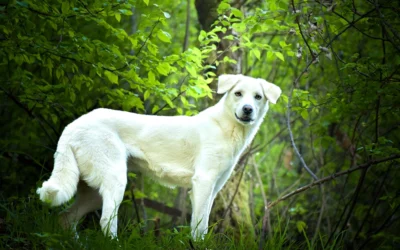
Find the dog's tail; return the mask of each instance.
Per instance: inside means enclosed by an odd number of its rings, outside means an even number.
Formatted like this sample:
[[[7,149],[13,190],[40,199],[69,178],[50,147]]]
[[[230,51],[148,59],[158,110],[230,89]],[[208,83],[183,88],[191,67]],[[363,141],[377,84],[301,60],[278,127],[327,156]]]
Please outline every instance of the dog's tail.
[[[63,137],[65,138],[61,138],[57,148],[57,152],[55,154],[55,162],[53,171],[49,179],[43,183],[42,187],[37,189],[37,194],[39,194],[41,200],[51,204],[51,206],[58,206],[66,202],[71,199],[76,192],[80,174],[77,162],[72,149],[68,142],[67,136]]]

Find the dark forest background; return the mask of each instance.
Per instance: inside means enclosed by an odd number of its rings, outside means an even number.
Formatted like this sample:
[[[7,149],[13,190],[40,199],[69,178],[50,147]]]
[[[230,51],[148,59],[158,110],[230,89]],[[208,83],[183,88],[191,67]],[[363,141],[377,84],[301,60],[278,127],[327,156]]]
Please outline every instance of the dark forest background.
[[[0,247],[17,249],[70,248],[108,249],[140,247],[178,249],[253,249],[400,249],[400,144],[400,2],[379,0],[325,0],[309,1],[287,0],[236,0],[232,1],[210,0],[181,1],[167,0],[121,0],[115,1],[101,0],[22,0],[20,1],[0,1]],[[99,212],[89,215],[78,228],[79,239],[59,228],[56,217],[63,208],[50,208],[38,201],[35,190],[51,173],[57,142],[65,126],[81,115],[99,107],[104,107],[145,114],[168,115],[193,115],[216,102],[216,78],[223,73],[239,73],[268,80],[280,86],[284,92],[277,105],[272,105],[256,138],[242,157],[232,177],[215,202],[210,221],[212,231],[204,242],[191,242],[188,232],[191,207],[186,189],[168,189],[138,174],[131,174],[123,205],[120,209],[120,240],[116,242],[102,236],[97,224]]]

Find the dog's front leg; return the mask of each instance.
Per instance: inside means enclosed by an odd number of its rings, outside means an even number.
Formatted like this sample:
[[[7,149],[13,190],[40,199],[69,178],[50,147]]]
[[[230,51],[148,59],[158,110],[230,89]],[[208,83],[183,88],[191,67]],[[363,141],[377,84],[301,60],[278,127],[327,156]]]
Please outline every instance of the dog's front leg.
[[[192,204],[192,216],[191,223],[192,237],[196,240],[203,239],[208,230],[209,208],[213,202],[212,197],[213,192],[215,185],[215,178],[210,177],[210,173],[196,173],[192,178],[192,190],[190,196]]]

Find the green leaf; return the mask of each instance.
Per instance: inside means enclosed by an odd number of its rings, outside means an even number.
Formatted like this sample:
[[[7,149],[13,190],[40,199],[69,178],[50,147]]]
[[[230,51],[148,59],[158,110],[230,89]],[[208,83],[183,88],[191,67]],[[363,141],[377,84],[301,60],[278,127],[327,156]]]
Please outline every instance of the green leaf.
[[[147,47],[151,54],[156,55],[158,52],[158,47],[152,43],[148,43]]]
[[[237,32],[241,33],[246,31],[246,23],[242,22],[238,23],[234,23],[232,26]]]
[[[282,94],[280,98],[282,99],[285,104],[289,103],[288,102],[288,96],[284,94]]]
[[[171,36],[168,32],[161,30],[160,29],[157,33],[158,38],[162,41],[167,43],[171,43]]]
[[[201,42],[202,41],[207,37],[207,33],[203,30],[201,30],[199,36],[198,40]]]
[[[148,79],[150,83],[154,84],[156,80],[155,79],[155,74],[151,71],[149,71],[148,74]]]
[[[72,103],[74,103],[76,99],[76,95],[74,91],[70,91],[69,95],[70,93],[70,99]]]
[[[58,120],[58,119],[57,115],[56,115],[52,113],[51,116],[53,123],[56,124]]]
[[[225,11],[231,7],[230,4],[229,4],[225,2],[221,2],[219,5],[217,10],[219,14],[221,14]]]
[[[300,114],[304,120],[307,120],[309,116],[308,114],[308,110],[307,109],[303,109],[301,113]]]
[[[86,108],[89,109],[91,108],[93,104],[91,99],[88,99],[87,103],[86,104]]]
[[[168,63],[162,62],[164,63],[160,63],[157,67],[158,68],[156,68],[158,72],[162,75],[163,75],[167,76],[169,73],[171,69],[170,65]]]
[[[165,100],[167,104],[172,108],[176,107],[175,106],[170,98],[164,96],[163,98],[164,102]]]
[[[59,78],[62,77],[64,74],[64,72],[59,66],[56,70],[56,75],[57,79],[61,79]]]
[[[148,99],[150,95],[150,91],[148,90],[146,90],[144,94],[144,98],[143,96],[144,100],[147,100]]]
[[[115,13],[115,17],[118,22],[120,22],[121,18],[121,14],[119,13]]]
[[[143,0],[143,1],[148,7],[149,3],[149,0]]]
[[[124,15],[133,15],[133,12],[131,10],[127,9],[119,9],[119,12]]]
[[[274,1],[270,1],[269,4],[269,10],[272,11],[276,11],[277,9],[276,2]]]
[[[185,67],[186,69],[192,77],[196,77],[197,75],[196,69],[195,68],[192,64],[188,63],[185,65]]]
[[[73,30],[68,30],[68,34],[72,39],[75,35],[75,34]]]
[[[146,194],[142,192],[137,188],[135,188],[134,193],[135,199],[139,199],[146,198],[147,196]]]
[[[62,5],[61,9],[63,14],[67,14],[68,13],[70,8],[69,3],[69,1],[62,1]]]
[[[54,22],[50,20],[48,20],[47,23],[48,24],[55,30],[57,30],[57,24]]]
[[[298,228],[299,233],[303,232],[307,226],[305,222],[303,221],[297,221],[296,224],[297,230]]]
[[[104,74],[108,79],[111,83],[118,84],[118,75],[115,74],[109,71],[104,71]]]
[[[252,49],[251,51],[258,60],[260,60],[260,51],[257,49]]]
[[[27,8],[29,7],[29,4],[27,2],[21,1],[17,1],[16,3],[21,6]]]
[[[153,115],[155,112],[159,110],[159,106],[158,105],[154,105],[151,112],[152,112]]]
[[[285,41],[281,40],[279,43],[279,44],[281,47],[282,48],[286,48],[284,47],[288,46]]]
[[[284,58],[283,54],[280,52],[275,52],[275,54],[280,60],[285,61]]]
[[[232,8],[231,11],[232,14],[236,17],[243,18],[243,14],[240,10],[236,8]]]
[[[163,13],[165,17],[165,18],[169,19],[171,16],[168,12],[163,12]]]

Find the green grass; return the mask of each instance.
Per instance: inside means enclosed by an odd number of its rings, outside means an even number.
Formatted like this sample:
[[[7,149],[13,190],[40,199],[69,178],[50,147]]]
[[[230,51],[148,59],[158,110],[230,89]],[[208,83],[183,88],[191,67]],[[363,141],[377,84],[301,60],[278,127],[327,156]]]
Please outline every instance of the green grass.
[[[241,228],[235,230],[231,229],[221,233],[214,233],[212,229],[203,241],[192,241],[190,235],[190,228],[186,226],[170,229],[162,227],[158,237],[153,231],[141,232],[141,225],[128,222],[120,222],[118,241],[105,237],[99,227],[97,218],[93,216],[86,218],[78,227],[78,239],[74,231],[62,229],[58,223],[58,215],[62,208],[51,208],[39,201],[33,196],[27,199],[10,199],[5,203],[0,204],[0,214],[4,221],[0,228],[0,249],[100,249],[104,250],[109,249],[259,249],[259,238],[246,235]],[[288,223],[279,223],[280,227],[275,227],[272,238],[265,241],[263,249],[323,249],[321,242],[314,244],[305,237],[302,242],[291,240],[287,233]],[[326,249],[341,249],[334,244]]]

